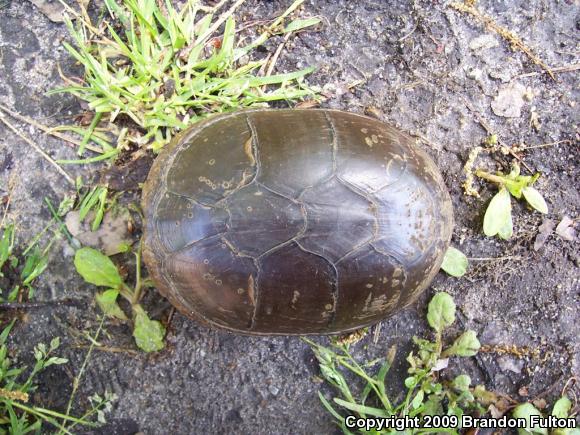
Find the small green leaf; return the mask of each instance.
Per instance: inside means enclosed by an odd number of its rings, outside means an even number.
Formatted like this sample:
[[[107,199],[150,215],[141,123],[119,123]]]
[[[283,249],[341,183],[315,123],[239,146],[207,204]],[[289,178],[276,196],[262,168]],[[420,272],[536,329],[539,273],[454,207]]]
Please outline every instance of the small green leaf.
[[[409,376],[411,377],[407,377],[404,381],[405,386],[409,389],[414,388],[412,387],[416,386],[417,381],[415,377],[413,376]]]
[[[471,378],[467,375],[463,374],[458,376],[453,380],[453,387],[458,390],[461,391],[467,391],[469,388],[471,382]]]
[[[0,239],[0,269],[3,265],[9,257],[12,251],[14,240],[14,226],[15,225],[11,224],[6,226],[4,230]]]
[[[451,325],[455,320],[455,312],[456,306],[451,296],[444,292],[440,292],[433,297],[429,304],[427,318],[429,325],[438,332],[440,332],[446,327]]]
[[[519,199],[522,195],[522,190],[529,182],[530,177],[522,177],[520,176],[515,179],[511,179],[513,180],[507,179],[505,181],[505,185],[509,192],[515,197]]]
[[[466,272],[468,264],[468,260],[466,256],[462,252],[457,249],[453,247],[449,247],[446,252],[441,267],[444,271],[450,275],[455,277],[459,277],[463,276]]]
[[[135,316],[134,322],[135,322],[133,335],[138,347],[146,352],[154,352],[163,349],[164,345],[163,339],[165,334],[165,327],[158,321],[149,319],[147,314],[140,305],[134,305],[133,308]]]
[[[529,205],[538,211],[542,213],[547,214],[548,212],[548,208],[546,203],[542,195],[533,187],[528,186],[523,188],[522,193]]]
[[[309,18],[307,19],[295,19],[285,27],[284,32],[285,33],[293,32],[301,30],[305,28],[319,24],[322,21],[318,18]]]
[[[552,412],[552,416],[560,418],[567,418],[570,410],[572,406],[572,402],[570,400],[567,396],[564,396],[555,402]]]
[[[523,403],[516,406],[512,412],[512,416],[515,418],[522,418],[527,421],[526,428],[522,428],[518,429],[518,435],[528,435],[534,433],[544,435],[548,435],[548,432],[546,428],[541,428],[536,426],[532,428],[531,421],[531,416],[534,415],[543,418],[541,412],[530,403]]]
[[[484,218],[483,229],[486,236],[493,236],[506,227],[511,216],[511,207],[510,194],[506,188],[502,188],[492,199],[486,211]]]
[[[109,258],[100,252],[91,248],[85,247],[80,249],[76,252],[74,262],[77,272],[82,276],[85,281],[98,286],[105,286],[113,288],[118,288],[123,282],[115,265]]]
[[[95,299],[98,305],[101,309],[105,315],[122,320],[129,320],[125,314],[120,307],[116,301],[119,294],[119,290],[115,289],[110,289],[96,295]]]
[[[47,367],[53,365],[60,365],[68,363],[68,359],[64,358],[56,357],[51,357],[45,362],[44,367]]]
[[[477,337],[476,332],[472,330],[468,330],[455,340],[451,347],[447,349],[444,353],[445,356],[455,356],[468,357],[476,355],[481,345]]]
[[[502,239],[504,240],[508,240],[513,234],[513,222],[511,212],[508,219],[505,223],[505,226],[501,228],[498,232],[498,236]]]
[[[419,407],[423,403],[424,395],[424,391],[420,389],[414,398],[411,403],[411,407],[414,409],[420,408]]]

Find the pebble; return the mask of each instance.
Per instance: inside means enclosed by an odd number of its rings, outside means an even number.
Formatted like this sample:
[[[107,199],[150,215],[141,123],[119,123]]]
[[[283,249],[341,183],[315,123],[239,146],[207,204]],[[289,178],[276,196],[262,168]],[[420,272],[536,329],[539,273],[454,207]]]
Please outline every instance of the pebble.
[[[512,357],[503,356],[498,359],[498,364],[501,370],[505,372],[506,371],[510,371],[517,374],[520,374],[523,368],[524,362],[520,360],[514,360]]]
[[[524,104],[523,96],[526,94],[526,87],[519,83],[514,83],[502,88],[492,102],[491,107],[494,113],[499,116],[511,118],[516,118],[521,116],[521,110]]]
[[[499,44],[498,40],[492,35],[488,34],[484,34],[475,38],[471,40],[469,44],[469,48],[474,51],[492,48],[498,46]]]

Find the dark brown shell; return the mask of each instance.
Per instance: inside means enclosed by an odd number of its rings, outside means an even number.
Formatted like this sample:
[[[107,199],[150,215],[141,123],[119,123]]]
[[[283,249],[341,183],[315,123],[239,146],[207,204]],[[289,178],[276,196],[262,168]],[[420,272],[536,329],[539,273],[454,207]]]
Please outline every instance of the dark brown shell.
[[[144,260],[159,290],[185,315],[212,326],[247,334],[330,334],[353,330],[377,322],[415,300],[437,274],[450,238],[453,222],[450,198],[434,162],[413,145],[413,140],[393,127],[363,116],[333,110],[255,110],[215,116],[194,126],[172,141],[155,161],[143,190],[143,207],[145,214]]]

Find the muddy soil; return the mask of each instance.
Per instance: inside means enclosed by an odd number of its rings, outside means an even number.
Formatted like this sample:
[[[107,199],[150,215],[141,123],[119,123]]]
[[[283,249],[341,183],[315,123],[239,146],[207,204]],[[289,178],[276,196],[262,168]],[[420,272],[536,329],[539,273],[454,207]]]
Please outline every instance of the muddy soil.
[[[312,65],[318,68],[308,81],[321,87],[328,98],[323,106],[362,113],[367,106],[376,107],[387,121],[418,137],[419,143],[438,163],[453,199],[456,223],[452,243],[472,258],[469,274],[458,280],[440,273],[426,294],[415,305],[384,322],[377,344],[369,336],[355,348],[360,358],[382,357],[393,344],[399,345],[399,366],[411,347],[411,336],[426,333],[424,314],[427,301],[436,290],[445,290],[455,297],[463,326],[476,330],[483,345],[514,345],[529,351],[523,356],[488,352],[451,370],[467,370],[475,381],[517,397],[521,387],[527,387],[530,398],[554,386],[546,398],[553,399],[570,375],[580,375],[578,243],[551,234],[537,251],[533,246],[544,218],[558,223],[565,215],[577,220],[580,203],[578,188],[578,74],[572,70],[558,72],[554,81],[523,53],[511,51],[510,44],[469,17],[453,10],[446,2],[307,0],[305,11],[323,17],[324,24],[319,32],[306,32],[294,38],[279,59],[278,72]],[[248,338],[205,329],[175,313],[169,328],[166,351],[150,356],[136,352],[128,328],[106,322],[102,343],[118,352],[95,351],[81,385],[75,411],[86,409],[88,396],[110,390],[119,396],[104,433],[132,434],[137,433],[334,433],[336,428],[318,400],[317,366],[309,349],[299,338]],[[45,96],[45,92],[61,83],[57,66],[70,75],[80,72],[60,45],[68,37],[64,25],[52,23],[29,1],[0,1],[0,100],[3,105],[49,125],[70,122],[82,109],[72,96]],[[22,319],[12,336],[17,354],[23,361],[35,343],[62,336],[62,352],[71,364],[48,369],[34,398],[37,404],[63,409],[74,377],[87,351],[82,331],[96,331],[98,311],[91,302],[95,289],[83,283],[74,272],[71,247],[60,240],[52,251],[49,269],[38,282],[37,307],[19,313]],[[481,199],[464,196],[462,168],[471,149],[488,135],[481,121],[506,144],[559,144],[529,149],[521,155],[527,171],[543,173],[536,186],[546,198],[550,212],[544,217],[520,204],[514,206],[515,234],[508,242],[482,236],[482,218],[486,203],[497,190],[492,184],[478,183]],[[0,122],[0,193],[12,192],[9,217],[18,223],[18,241],[29,241],[51,218],[43,198],[56,203],[73,188],[28,145]],[[535,53],[553,68],[578,64],[579,2],[510,1],[478,1],[481,10],[520,36]],[[291,2],[248,0],[237,15],[239,22],[275,17]],[[75,158],[74,150],[30,126],[11,120],[54,158]],[[151,292],[146,303],[157,318],[166,318],[170,309],[161,297]],[[497,155],[477,160],[487,170],[508,169],[510,158]],[[93,166],[66,169],[74,176],[98,170]]]

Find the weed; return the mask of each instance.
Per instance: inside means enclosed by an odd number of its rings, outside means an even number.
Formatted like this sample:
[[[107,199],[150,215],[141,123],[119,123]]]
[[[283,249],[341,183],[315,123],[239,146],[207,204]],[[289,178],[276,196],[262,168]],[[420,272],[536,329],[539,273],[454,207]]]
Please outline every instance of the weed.
[[[38,234],[22,253],[18,254],[14,253],[14,247],[16,231],[14,224],[7,224],[4,229],[0,229],[0,278],[6,278],[6,285],[10,288],[0,288],[0,302],[9,302],[20,301],[24,298],[29,300],[33,298],[35,293],[34,282],[45,270],[48,266],[49,252],[54,240],[54,236],[42,249],[38,245],[38,241],[44,230]]]
[[[242,0],[216,19],[195,1],[187,1],[179,11],[169,2],[158,2],[154,0],[125,0],[121,3],[105,0],[110,18],[119,21],[113,24],[105,20],[95,25],[89,21],[86,13],[78,14],[67,6],[67,10],[76,16],[76,27],[68,17],[66,23],[76,46],[64,44],[69,53],[84,67],[85,75],[81,83],[65,78],[69,86],[50,91],[70,93],[86,101],[95,114],[88,128],[67,128],[83,137],[78,150],[80,156],[90,143],[99,152],[98,156],[75,161],[61,161],[61,163],[88,163],[114,157],[131,143],[159,150],[180,130],[212,113],[230,111],[274,101],[292,101],[315,95],[315,91],[303,83],[303,77],[312,72],[313,67],[282,74],[261,76],[260,72],[271,66],[269,59],[249,60],[249,56],[255,48],[265,43],[274,35],[289,35],[319,23],[319,18],[297,19],[285,24],[288,17],[304,2],[297,0],[253,41],[242,45],[236,34],[235,21],[231,15]],[[103,122],[122,124],[116,147],[112,146],[97,127]],[[210,38],[224,21],[223,34],[218,38]]]
[[[395,357],[394,347],[373,376],[368,368],[379,364],[380,360],[367,364],[361,364],[350,354],[348,345],[335,343],[329,348],[304,339],[312,348],[319,363],[322,376],[328,383],[336,388],[340,395],[333,399],[334,405],[319,392],[319,397],[325,407],[335,418],[337,423],[347,435],[352,432],[346,427],[345,418],[336,408],[336,404],[350,415],[385,417],[418,417],[423,420],[426,416],[445,415],[455,417],[459,421],[464,413],[481,413],[486,412],[476,397],[483,395],[485,391],[483,386],[471,387],[471,379],[465,374],[456,377],[450,381],[438,380],[438,372],[448,366],[449,358],[457,356],[462,357],[474,356],[478,351],[480,344],[474,331],[469,330],[460,335],[450,346],[444,348],[442,336],[445,329],[455,322],[455,305],[451,297],[446,293],[442,292],[435,295],[429,305],[427,319],[429,324],[435,333],[435,340],[431,341],[414,337],[413,339],[418,348],[418,352],[411,352],[407,358],[409,364],[408,375],[404,382],[406,390],[403,399],[395,401],[388,395],[386,377]],[[363,381],[364,386],[361,393],[357,398],[347,381],[346,372],[350,372]],[[443,427],[431,430],[425,429],[408,431],[404,433],[437,433],[444,432],[458,434],[458,430]],[[397,433],[394,428],[370,433]]]
[[[513,226],[510,195],[518,199],[524,198],[530,206],[542,213],[548,213],[548,207],[543,197],[532,185],[536,181],[540,174],[536,174],[533,176],[526,176],[520,175],[520,170],[518,165],[514,163],[512,171],[508,174],[499,173],[494,175],[481,170],[476,170],[475,175],[479,177],[496,183],[500,186],[500,190],[491,200],[485,213],[483,227],[484,233],[488,236],[498,235],[501,239],[509,239],[513,233]]]
[[[128,301],[131,306],[133,325],[133,333],[137,346],[146,352],[160,351],[164,346],[163,340],[165,333],[165,329],[159,321],[151,320],[143,308],[139,303],[141,299],[143,287],[148,283],[141,280],[141,256],[140,249],[135,253],[136,261],[136,279],[135,286],[131,287],[124,282],[117,268],[109,258],[95,249],[84,247],[76,252],[74,263],[77,271],[86,282],[109,289],[97,294],[95,298],[97,303],[106,316],[125,321],[129,319],[117,302],[119,294]]]
[[[441,267],[446,273],[452,276],[457,277],[461,277],[466,273],[468,265],[468,260],[466,256],[460,251],[456,248],[450,246],[447,250],[444,257]]]
[[[25,377],[26,366],[14,367],[6,343],[14,322],[13,320],[0,334],[0,432],[16,434],[37,433],[45,432],[48,425],[58,428],[61,434],[71,434],[65,425],[79,425],[91,427],[97,427],[98,423],[89,420],[89,416],[103,412],[110,407],[111,396],[92,402],[91,410],[82,417],[78,418],[48,409],[29,405],[30,396],[37,388],[35,381],[38,374],[50,366],[66,364],[68,360],[54,355],[60,344],[59,337],[53,338],[48,346],[42,343],[35,346],[34,351],[35,364]]]

